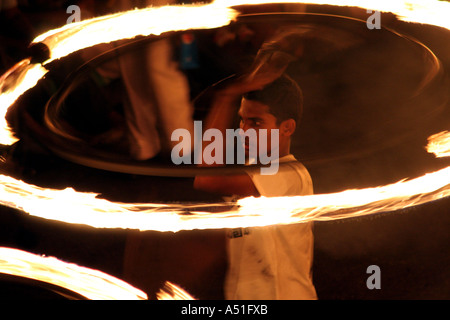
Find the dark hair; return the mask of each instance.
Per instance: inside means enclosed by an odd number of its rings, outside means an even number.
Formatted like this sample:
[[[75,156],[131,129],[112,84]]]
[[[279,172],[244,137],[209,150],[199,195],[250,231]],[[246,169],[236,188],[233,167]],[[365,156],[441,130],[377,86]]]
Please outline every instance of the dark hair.
[[[283,121],[290,119],[294,119],[298,123],[299,123],[303,109],[303,94],[298,84],[291,78],[285,74],[283,75],[261,90],[246,93],[243,97],[248,100],[259,102],[269,107],[269,112],[276,117],[278,126]]]

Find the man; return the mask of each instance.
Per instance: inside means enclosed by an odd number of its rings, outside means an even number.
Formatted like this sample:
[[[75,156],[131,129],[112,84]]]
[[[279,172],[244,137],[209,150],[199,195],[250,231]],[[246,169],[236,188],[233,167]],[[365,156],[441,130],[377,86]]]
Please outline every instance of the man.
[[[127,94],[124,98],[124,110],[129,136],[131,157],[136,160],[148,160],[164,153],[171,149],[170,135],[176,128],[184,128],[192,132],[192,122],[193,110],[190,100],[189,82],[179,67],[178,62],[174,60],[173,46],[169,38],[163,38],[149,44],[137,51],[127,51],[120,54],[118,60],[119,71]],[[117,2],[119,11],[131,10],[135,8],[156,7],[173,4],[176,0],[121,0]]]
[[[304,166],[296,160],[290,152],[290,146],[292,137],[300,118],[303,100],[300,88],[293,80],[283,74],[267,72],[252,77],[248,76],[242,78],[218,92],[206,124],[206,128],[215,128],[224,131],[231,126],[236,111],[235,102],[240,99],[238,114],[240,118],[240,127],[244,132],[250,129],[255,129],[257,133],[258,154],[278,151],[280,165],[277,174],[264,175],[256,171],[238,175],[200,176],[195,178],[194,187],[200,190],[218,193],[225,196],[254,197],[292,196],[313,194],[312,180]],[[257,300],[262,299],[272,300],[279,299],[317,299],[311,275],[313,252],[313,235],[311,222],[303,224],[272,226],[230,230],[228,242],[228,260],[229,264],[225,286],[225,299]],[[268,139],[267,150],[261,150],[259,140],[262,139],[259,129],[266,129],[268,138],[272,130],[278,130],[278,138],[274,141]],[[246,154],[249,155],[250,143],[243,141]]]

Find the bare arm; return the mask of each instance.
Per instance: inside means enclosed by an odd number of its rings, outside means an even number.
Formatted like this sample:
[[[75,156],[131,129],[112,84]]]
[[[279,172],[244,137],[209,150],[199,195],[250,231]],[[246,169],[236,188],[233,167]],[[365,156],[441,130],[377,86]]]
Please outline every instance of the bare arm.
[[[211,109],[206,119],[205,130],[212,128],[219,129],[224,138],[226,130],[232,127],[233,120],[238,111],[236,106],[239,104],[239,99],[244,92],[245,88],[240,86],[239,81],[224,89],[220,90],[215,93]],[[194,188],[199,190],[224,195],[255,196],[259,195],[250,177],[245,174],[239,174],[235,175],[200,176],[198,176],[194,179]],[[203,162],[198,166],[219,166],[216,164],[209,165]],[[222,154],[225,155],[226,142],[223,146],[224,149]],[[206,143],[203,147],[207,147]]]
[[[266,75],[255,78],[243,77],[228,85],[215,93],[211,110],[206,119],[205,130],[212,128],[218,129],[222,133],[222,137],[226,137],[226,129],[232,128],[232,123],[234,118],[237,113],[237,107],[243,94],[247,92],[260,89],[265,85],[269,83],[275,79],[273,73],[268,76]],[[246,174],[236,174],[234,175],[202,176],[196,176],[194,183],[194,188],[205,191],[226,195],[253,196],[259,196],[259,193],[253,183],[252,179]],[[217,166],[217,164],[208,165],[202,162],[199,166]],[[223,154],[225,158],[226,144],[224,143],[223,148]]]
[[[256,58],[249,74],[239,78],[224,89],[217,92],[209,115],[206,120],[206,129],[211,128],[219,129],[222,133],[222,137],[226,137],[225,133],[227,128],[231,128],[233,118],[237,112],[235,106],[237,101],[244,93],[261,89],[279,77],[286,69],[289,63],[299,57],[302,53],[303,49],[303,45],[300,40],[304,34],[304,30],[293,29],[286,32],[281,33],[261,48]],[[201,190],[227,195],[254,196],[260,196],[250,177],[246,174],[241,175],[225,176],[199,176],[195,178],[194,187]],[[295,41],[289,41],[293,36]],[[293,47],[290,44],[295,43]],[[225,155],[225,149],[222,154]],[[202,166],[206,166],[203,162]]]

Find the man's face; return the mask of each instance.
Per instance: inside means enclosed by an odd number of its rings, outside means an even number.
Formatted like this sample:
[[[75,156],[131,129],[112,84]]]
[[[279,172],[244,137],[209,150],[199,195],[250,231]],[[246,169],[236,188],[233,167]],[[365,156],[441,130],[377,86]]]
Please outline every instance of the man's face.
[[[279,141],[271,141],[271,130],[275,129],[279,130],[276,117],[269,112],[269,107],[259,102],[245,99],[242,99],[241,106],[238,113],[240,120],[240,128],[245,132],[250,129],[254,129],[256,132],[256,139],[245,139],[243,143],[246,155],[248,156],[251,144],[255,144],[253,146],[257,152],[258,155],[265,153],[266,155],[269,154],[272,149],[279,146]],[[260,139],[265,139],[267,142],[266,147],[263,151],[261,147]],[[267,134],[262,136],[261,129],[267,129]]]

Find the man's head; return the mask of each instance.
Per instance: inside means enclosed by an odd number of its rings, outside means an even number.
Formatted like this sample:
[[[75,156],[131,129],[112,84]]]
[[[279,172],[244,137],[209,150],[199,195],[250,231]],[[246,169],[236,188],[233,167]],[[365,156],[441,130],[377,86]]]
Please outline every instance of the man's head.
[[[284,120],[293,119],[298,124],[301,118],[303,107],[303,95],[301,90],[297,83],[291,78],[285,74],[281,76],[261,90],[249,92],[242,97],[247,100],[255,101],[268,106],[269,110],[268,112],[277,118],[277,125],[280,125]]]
[[[265,151],[270,152],[274,147],[278,147],[280,157],[290,152],[290,140],[301,117],[303,105],[303,96],[301,90],[296,82],[286,75],[283,75],[261,90],[249,92],[243,96],[239,113],[241,120],[240,126],[244,132],[251,128],[259,132],[259,129],[267,129],[267,150],[258,150],[258,154]],[[271,141],[271,130],[276,129],[279,131],[279,141]],[[245,145],[247,153],[250,146]],[[260,146],[259,142],[256,143]]]

